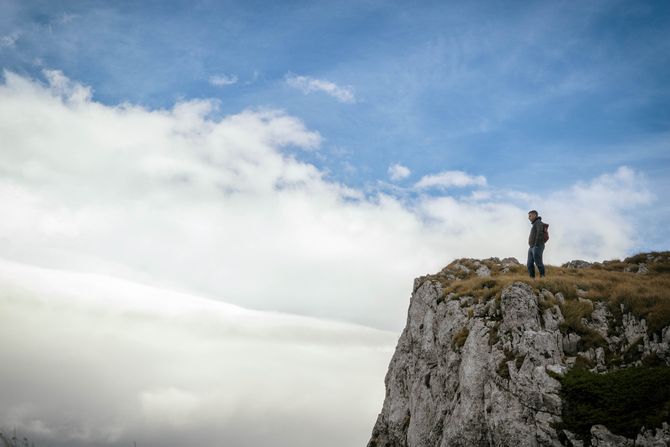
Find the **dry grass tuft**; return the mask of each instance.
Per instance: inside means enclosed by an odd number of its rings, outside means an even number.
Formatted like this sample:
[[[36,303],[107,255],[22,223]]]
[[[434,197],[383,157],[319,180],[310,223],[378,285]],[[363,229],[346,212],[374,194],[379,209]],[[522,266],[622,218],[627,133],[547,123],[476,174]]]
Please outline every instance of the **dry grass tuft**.
[[[516,281],[522,281],[534,288],[537,294],[544,288],[554,294],[561,293],[566,300],[561,309],[566,319],[564,329],[579,333],[586,344],[601,345],[597,335],[583,325],[582,319],[590,316],[593,307],[578,297],[593,301],[607,302],[620,325],[622,313],[630,312],[639,318],[645,319],[650,333],[658,332],[670,324],[670,252],[638,254],[624,260],[613,260],[593,264],[590,268],[578,269],[565,267],[547,266],[546,278],[529,279],[522,264],[509,266],[507,272],[502,271],[501,264],[494,259],[479,261],[480,265],[487,265],[493,276],[481,278],[475,274],[476,260],[468,259],[455,261],[436,275],[431,275],[426,278],[441,283],[444,295],[457,299],[463,296],[472,296],[476,301],[483,302],[492,299],[500,299],[502,290]],[[649,272],[644,275],[636,272],[645,269]],[[458,264],[467,267],[469,273],[460,268]]]
[[[459,349],[463,347],[466,341],[469,334],[469,330],[467,327],[463,327],[459,332],[455,334],[452,340],[452,349],[457,350],[455,349]]]

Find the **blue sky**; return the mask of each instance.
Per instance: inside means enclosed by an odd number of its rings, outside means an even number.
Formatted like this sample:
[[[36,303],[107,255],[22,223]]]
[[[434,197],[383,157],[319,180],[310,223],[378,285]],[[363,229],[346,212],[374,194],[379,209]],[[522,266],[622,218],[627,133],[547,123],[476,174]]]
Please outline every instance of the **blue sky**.
[[[397,162],[413,170],[408,183],[439,168],[479,173],[500,187],[544,191],[626,165],[643,171],[655,182],[661,182],[668,168],[670,49],[670,6],[665,2],[596,1],[582,2],[284,2],[135,2],[3,1],[0,35],[16,37],[15,42],[2,48],[0,58],[3,68],[38,77],[43,67],[61,70],[68,76],[94,88],[94,98],[108,105],[126,101],[151,107],[168,107],[183,98],[218,98],[222,115],[251,107],[276,107],[301,118],[309,128],[318,130],[325,139],[322,151],[304,157],[329,172],[333,178],[354,186],[371,185],[386,179],[388,166]],[[326,80],[351,89],[356,102],[343,103],[324,93],[304,94],[286,84],[287,74]],[[208,82],[212,76],[237,77],[234,84],[219,87]]]

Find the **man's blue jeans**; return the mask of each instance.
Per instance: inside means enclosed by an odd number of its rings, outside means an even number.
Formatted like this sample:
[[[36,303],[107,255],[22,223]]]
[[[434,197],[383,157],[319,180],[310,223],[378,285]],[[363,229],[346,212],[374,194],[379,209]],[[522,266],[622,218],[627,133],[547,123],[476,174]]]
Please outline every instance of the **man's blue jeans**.
[[[527,264],[528,272],[531,278],[535,278],[535,266],[536,264],[541,277],[545,277],[545,270],[544,265],[542,260],[542,256],[544,248],[544,245],[537,245],[529,248],[528,253],[528,257]]]

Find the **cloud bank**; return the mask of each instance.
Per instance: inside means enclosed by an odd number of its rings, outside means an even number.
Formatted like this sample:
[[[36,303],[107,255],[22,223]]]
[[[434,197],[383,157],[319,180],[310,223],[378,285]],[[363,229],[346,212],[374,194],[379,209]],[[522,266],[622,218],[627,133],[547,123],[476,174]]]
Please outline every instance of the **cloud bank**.
[[[106,105],[95,101],[92,90],[55,71],[46,71],[42,82],[6,72],[0,88],[0,245],[0,303],[2,307],[0,415],[5,422],[52,443],[129,445],[129,439],[151,445],[314,445],[358,445],[366,439],[382,400],[383,375],[395,337],[379,329],[399,330],[403,325],[413,277],[438,270],[455,257],[526,256],[527,210],[535,207],[552,226],[552,238],[546,252],[546,262],[557,263],[577,258],[600,259],[625,255],[637,241],[630,215],[653,200],[642,174],[626,167],[541,196],[495,189],[481,176],[450,170],[422,178],[413,197],[356,190],[330,180],[324,172],[300,160],[301,151],[318,151],[323,137],[296,118],[278,110],[252,109],[217,118],[214,101],[184,101],[169,109],[153,110],[130,104]],[[470,197],[448,195],[451,187],[471,187]],[[268,312],[279,311],[312,316],[303,318]]]
[[[311,446],[316,438],[323,446],[361,445],[365,442],[383,396],[383,377],[397,334],[352,325],[281,314],[253,311],[191,295],[143,286],[104,276],[35,268],[0,260],[0,305],[4,319],[0,329],[0,348],[2,353],[0,393],[0,431],[15,430],[40,445],[65,446],[107,445],[111,446],[144,445],[176,446],[191,445],[257,446],[262,445]]]
[[[179,103],[169,110],[150,110],[129,104],[110,106],[93,101],[90,88],[71,81],[59,72],[46,72],[47,85],[8,72],[0,89],[0,173],[0,202],[4,218],[0,222],[0,247],[6,258],[37,265],[106,274],[171,289],[185,290],[243,306],[345,320],[385,328],[401,328],[412,278],[439,269],[455,257],[526,256],[527,210],[536,207],[552,225],[552,244],[546,251],[547,262],[561,262],[576,258],[599,259],[624,255],[636,241],[629,212],[653,200],[642,175],[627,168],[541,197],[488,187],[485,177],[449,170],[419,180],[417,187],[474,187],[477,198],[457,197],[446,193],[421,195],[408,199],[380,192],[365,193],[331,181],[317,167],[299,160],[300,150],[318,150],[323,138],[296,118],[277,110],[255,109],[213,119],[214,103],[200,100]]]

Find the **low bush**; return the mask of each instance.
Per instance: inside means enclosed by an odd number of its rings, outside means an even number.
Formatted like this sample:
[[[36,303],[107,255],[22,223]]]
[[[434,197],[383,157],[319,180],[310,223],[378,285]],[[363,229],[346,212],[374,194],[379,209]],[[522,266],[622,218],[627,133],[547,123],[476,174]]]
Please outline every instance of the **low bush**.
[[[583,368],[574,367],[561,380],[561,395],[563,402],[562,427],[576,434],[588,443],[590,436],[590,429],[593,425],[600,424],[604,425],[613,433],[634,439],[642,427],[648,429],[660,427],[662,422],[670,420],[670,367],[642,367],[617,370],[606,374],[593,373]]]

